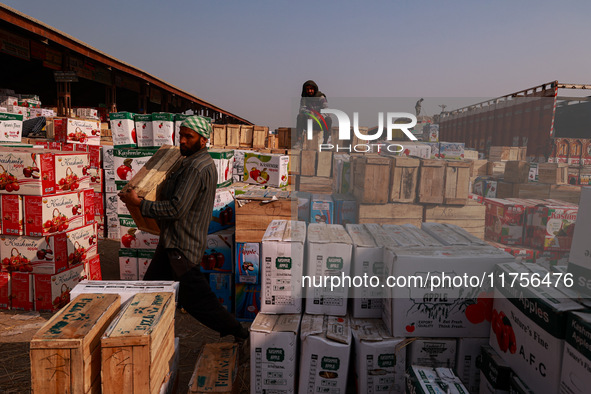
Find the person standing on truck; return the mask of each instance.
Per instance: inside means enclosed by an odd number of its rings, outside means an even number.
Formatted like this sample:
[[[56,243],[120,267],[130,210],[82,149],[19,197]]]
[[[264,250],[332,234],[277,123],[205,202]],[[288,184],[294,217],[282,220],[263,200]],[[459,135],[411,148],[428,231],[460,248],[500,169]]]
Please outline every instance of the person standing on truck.
[[[145,274],[144,280],[172,280],[180,282],[178,298],[179,304],[193,317],[222,336],[233,335],[239,343],[249,338],[249,333],[221,304],[209,286],[209,282],[199,266],[206,248],[208,226],[211,220],[217,184],[217,173],[215,165],[206,147],[212,128],[208,120],[200,116],[190,116],[181,125],[179,134],[180,140],[180,151],[183,158],[179,168],[166,178],[162,191],[162,199],[158,201],[150,201],[139,198],[134,189],[119,193],[120,200],[129,205],[139,207],[143,216],[156,219],[160,229],[160,238],[153,258]]]
[[[308,119],[312,119],[313,130],[317,130],[323,133],[323,143],[326,144],[330,135],[332,120],[329,115],[320,113],[321,109],[328,108],[327,100],[325,95],[319,91],[317,84],[313,80],[308,80],[303,84],[300,102],[299,112],[297,117],[296,130],[296,145],[301,145],[305,136],[305,131],[307,127]]]

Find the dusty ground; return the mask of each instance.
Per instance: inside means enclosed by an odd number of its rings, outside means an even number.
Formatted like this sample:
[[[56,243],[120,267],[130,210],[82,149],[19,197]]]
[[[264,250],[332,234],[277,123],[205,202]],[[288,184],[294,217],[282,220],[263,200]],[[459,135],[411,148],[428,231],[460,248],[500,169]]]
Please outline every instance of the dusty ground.
[[[30,393],[30,377],[29,341],[39,328],[52,316],[48,313],[5,311],[0,311],[0,394],[15,393]],[[232,337],[220,338],[218,334],[199,323],[190,316],[177,310],[175,321],[175,335],[180,338],[179,393],[184,393],[188,392],[188,386],[196,361],[202,347],[206,343],[213,343],[223,341],[232,341]],[[119,279],[118,253],[119,243],[107,240],[99,242],[103,279]],[[245,393],[249,392],[249,360],[241,360],[238,372],[239,391]]]

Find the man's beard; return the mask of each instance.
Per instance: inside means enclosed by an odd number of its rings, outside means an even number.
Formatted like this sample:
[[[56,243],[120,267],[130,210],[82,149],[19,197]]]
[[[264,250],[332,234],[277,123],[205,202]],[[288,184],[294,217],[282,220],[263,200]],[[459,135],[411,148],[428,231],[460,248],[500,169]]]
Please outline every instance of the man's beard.
[[[180,152],[182,156],[190,156],[202,149],[200,143],[196,143],[192,148],[188,149],[186,149],[180,148]]]

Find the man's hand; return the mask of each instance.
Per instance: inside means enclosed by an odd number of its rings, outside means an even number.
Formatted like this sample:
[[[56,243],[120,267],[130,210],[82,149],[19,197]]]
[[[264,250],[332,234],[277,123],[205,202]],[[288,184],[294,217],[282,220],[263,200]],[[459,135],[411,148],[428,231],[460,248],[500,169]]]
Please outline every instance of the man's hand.
[[[138,197],[138,196],[135,190],[131,189],[127,189],[127,191],[122,191],[118,193],[118,196],[122,202],[128,205],[139,207],[141,203],[142,199]]]

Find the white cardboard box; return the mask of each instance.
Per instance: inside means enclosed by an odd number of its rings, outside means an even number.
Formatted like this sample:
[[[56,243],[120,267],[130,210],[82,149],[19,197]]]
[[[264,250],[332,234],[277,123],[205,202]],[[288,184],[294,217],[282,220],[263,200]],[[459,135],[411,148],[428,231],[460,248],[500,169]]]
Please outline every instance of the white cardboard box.
[[[304,263],[304,245],[306,238],[306,223],[298,221],[273,220],[266,230],[262,240],[262,283],[261,312],[270,313],[302,313],[302,287],[301,283]]]
[[[570,254],[568,266],[568,272],[573,274],[574,284],[575,289],[587,295],[591,295],[591,249],[589,245],[589,234],[591,234],[591,187],[583,187],[581,191],[580,201]]]
[[[481,394],[509,394],[510,377],[512,373],[511,369],[501,357],[489,346],[485,346],[481,348],[480,363],[480,386],[478,392]]]
[[[451,368],[455,368],[457,345],[455,338],[417,338],[408,346],[407,363],[409,365],[419,365],[434,368],[440,367]]]
[[[344,276],[350,276],[351,263],[352,241],[343,226],[322,224],[317,223],[308,225],[305,272],[302,285],[306,288],[306,313],[315,314],[326,314],[342,316],[346,315],[347,311],[348,287],[344,286],[336,286],[331,288],[332,278],[340,279]],[[325,288],[325,279],[327,279]],[[335,279],[334,284],[337,284]]]
[[[294,314],[276,315],[259,313],[250,327],[250,382],[250,389],[252,394],[267,392],[296,393],[296,380],[298,364],[298,337],[300,326],[301,314]]]
[[[515,261],[513,256],[494,247],[478,246],[463,247],[453,246],[441,246],[437,248],[384,248],[384,260],[386,268],[386,276],[396,277],[398,281],[394,287],[386,286],[383,318],[391,333],[395,337],[421,336],[428,337],[484,337],[489,335],[490,323],[486,319],[476,324],[470,323],[465,313],[467,307],[490,288],[490,276],[493,272],[496,264]],[[455,285],[450,281],[437,283],[436,279],[444,276],[462,280]],[[400,278],[407,283],[400,282]]]
[[[421,224],[421,229],[426,232],[444,245],[449,246],[468,246],[472,244],[472,242],[462,235],[454,231],[445,224],[441,223],[428,223],[426,222]]]
[[[480,385],[480,371],[477,364],[477,360],[481,352],[481,347],[488,345],[489,337],[483,338],[459,338],[457,348],[456,370],[458,376],[470,392],[478,392]]]
[[[430,235],[424,231],[411,224],[407,224],[403,225],[383,225],[384,230],[390,235],[394,242],[392,246],[409,247],[440,247],[443,245]]]
[[[334,393],[346,393],[348,371],[352,337],[350,329],[348,317],[312,315],[305,314],[302,319],[301,332],[301,355],[299,373],[299,381],[298,392],[319,393],[330,389]]]
[[[405,387],[406,347],[406,340],[399,338],[392,338],[388,333],[381,319],[351,319],[351,327],[355,345],[355,363],[358,393],[403,393]]]
[[[583,394],[589,391],[591,384],[591,313],[586,313],[575,312],[568,315],[565,350],[564,351],[560,387],[560,393],[566,393]]]
[[[468,393],[466,388],[455,374],[453,370],[449,368],[433,368],[415,365],[411,365],[408,370],[407,387],[407,393],[420,394],[463,394]]]
[[[363,224],[347,224],[346,229],[352,240],[353,246],[351,275],[358,277],[374,277],[379,278],[379,287],[372,287],[370,283],[365,283],[360,286],[354,285],[350,293],[352,296],[352,316],[355,318],[380,318],[382,313],[382,307],[383,289],[381,286],[384,269],[382,246],[377,244],[372,235]]]
[[[551,286],[542,285],[538,288],[516,285],[512,287],[507,284],[503,286],[495,286],[495,295],[493,307],[493,321],[496,313],[505,315],[499,318],[501,329],[509,325],[513,332],[515,345],[507,348],[501,347],[503,343],[503,336],[499,333],[504,331],[497,328],[491,327],[489,345],[534,392],[550,392],[555,393],[559,391],[561,370],[565,339],[565,330],[567,322],[567,312],[579,310],[583,308],[580,304],[567,298],[563,293]],[[507,263],[497,266],[496,276],[504,274],[506,278],[510,278],[510,273],[518,273],[522,276],[532,277],[533,272],[523,265],[516,263]]]
[[[113,281],[115,280],[96,281],[82,280],[70,292],[71,300],[81,294],[93,294],[97,293],[118,294],[121,296],[121,305],[138,293],[171,292],[175,294],[175,300],[177,295],[179,286],[179,282],[169,281]]]

